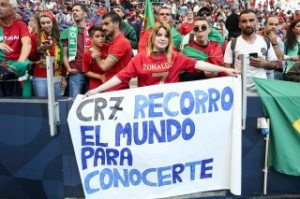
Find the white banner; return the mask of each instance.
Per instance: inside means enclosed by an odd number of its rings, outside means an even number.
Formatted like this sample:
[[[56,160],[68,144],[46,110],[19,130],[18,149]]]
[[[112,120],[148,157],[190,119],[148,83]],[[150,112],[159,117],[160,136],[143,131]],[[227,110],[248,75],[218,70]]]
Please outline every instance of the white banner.
[[[68,122],[83,187],[86,199],[139,198],[160,198],[205,191],[229,189],[233,194],[240,195],[241,190],[241,78],[225,77],[207,80],[168,84],[144,87],[114,92],[103,93],[86,98],[81,95],[77,96],[69,113]]]

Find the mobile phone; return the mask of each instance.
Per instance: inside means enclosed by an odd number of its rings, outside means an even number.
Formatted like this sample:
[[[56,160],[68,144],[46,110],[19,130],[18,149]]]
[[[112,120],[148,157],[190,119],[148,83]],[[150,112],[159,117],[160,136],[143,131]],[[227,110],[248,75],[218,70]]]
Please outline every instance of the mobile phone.
[[[50,40],[46,40],[41,43],[44,45],[50,45],[51,44]]]
[[[249,57],[256,58],[258,58],[258,53],[249,53]]]

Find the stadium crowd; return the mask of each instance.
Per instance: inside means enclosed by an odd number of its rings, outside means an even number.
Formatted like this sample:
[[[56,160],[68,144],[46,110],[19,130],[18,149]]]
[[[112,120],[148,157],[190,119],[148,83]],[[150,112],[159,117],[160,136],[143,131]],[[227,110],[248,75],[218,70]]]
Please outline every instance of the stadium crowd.
[[[244,54],[248,55],[247,84],[248,92],[257,92],[251,78],[256,77],[300,82],[300,2],[291,0],[287,2],[283,0],[185,0],[181,1],[171,0],[152,1],[152,10],[156,23],[148,28],[150,13],[144,2],[135,0],[87,1],[41,0],[0,0],[0,97],[21,96],[25,84],[21,81],[15,81],[21,76],[25,76],[30,80],[32,96],[43,97],[48,96],[47,87],[46,56],[51,56],[55,57],[53,68],[55,97],[68,96],[75,98],[77,94],[86,94],[91,88],[94,92],[102,90],[112,91],[129,88],[128,77],[146,78],[137,83],[139,87],[154,84],[215,78],[227,75],[234,75],[227,68],[235,68],[237,73],[241,73],[241,62],[238,54]],[[213,69],[205,67],[189,69],[182,68],[179,74],[170,72],[168,67],[179,68],[174,65],[197,65],[193,59],[211,64],[221,68]],[[118,81],[108,86],[97,90],[99,86],[111,79],[117,77]],[[152,80],[144,74],[143,70],[151,71],[151,76],[161,81]],[[186,63],[178,63],[176,56],[180,57]],[[170,49],[177,53],[166,52]],[[16,73],[13,78],[10,73]],[[150,69],[150,65],[157,66]],[[179,77],[174,78],[171,74]],[[172,48],[167,47],[172,44]]]

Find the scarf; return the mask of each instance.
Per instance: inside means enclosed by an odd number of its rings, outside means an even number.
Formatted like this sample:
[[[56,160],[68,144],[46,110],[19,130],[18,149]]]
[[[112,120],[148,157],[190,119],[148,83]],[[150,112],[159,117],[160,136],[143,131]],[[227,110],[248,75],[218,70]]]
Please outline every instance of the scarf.
[[[68,39],[68,58],[69,62],[72,61],[74,61],[77,53],[77,39],[79,28],[76,26],[78,25],[74,25],[69,28],[64,30],[61,35],[60,40],[61,41],[65,39]],[[90,39],[88,33],[88,29],[91,27],[88,25],[87,24],[84,30],[83,29],[84,39],[84,45],[85,49],[89,49],[87,48],[91,47],[92,43]]]
[[[46,63],[45,58],[47,56],[54,56],[55,58],[54,67],[53,65],[54,76],[60,76],[61,74],[61,66],[63,59],[62,60],[63,55],[63,51],[61,49],[59,44],[55,41],[52,39],[51,38],[52,43],[50,48],[46,50],[44,55],[45,57],[44,57],[40,58],[45,60],[40,62],[40,64],[45,66],[41,66],[46,68]],[[49,39],[45,32],[44,31],[41,33],[41,37],[40,39],[41,43]]]
[[[4,42],[4,39],[3,28],[4,27],[0,26],[0,43]],[[5,53],[3,50],[0,50],[0,60],[5,60],[5,56],[6,58]]]
[[[46,50],[46,56],[52,56],[54,55],[56,61],[59,62],[61,61],[61,49],[60,49],[58,44],[52,40],[52,44],[51,48]],[[47,40],[48,40],[48,36],[46,35],[44,31],[41,33],[41,37],[40,39],[41,43],[42,43]]]
[[[77,41],[78,31],[78,27],[75,25],[74,25],[70,27],[68,33],[68,58],[69,62],[72,61],[74,61],[77,53]]]

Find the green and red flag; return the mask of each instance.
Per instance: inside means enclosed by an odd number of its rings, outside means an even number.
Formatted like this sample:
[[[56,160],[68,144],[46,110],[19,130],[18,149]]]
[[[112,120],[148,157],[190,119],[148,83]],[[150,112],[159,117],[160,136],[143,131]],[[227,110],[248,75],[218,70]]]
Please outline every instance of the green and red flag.
[[[268,160],[268,166],[273,167],[277,172],[295,176],[300,176],[300,160],[299,156],[300,152],[300,85],[299,83],[284,81],[263,79],[253,78],[257,89],[261,97],[265,113],[270,119],[270,141],[268,151],[269,151]]]
[[[190,46],[186,45],[187,46],[184,46],[182,53],[188,57],[192,58],[196,60],[205,61],[209,59],[207,58],[209,58],[207,54],[194,48]]]
[[[144,31],[153,27],[155,23],[155,19],[152,7],[152,2],[151,4],[150,0],[146,0],[145,4],[144,15],[144,19],[142,31]]]

